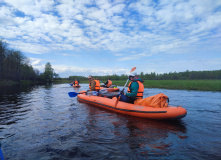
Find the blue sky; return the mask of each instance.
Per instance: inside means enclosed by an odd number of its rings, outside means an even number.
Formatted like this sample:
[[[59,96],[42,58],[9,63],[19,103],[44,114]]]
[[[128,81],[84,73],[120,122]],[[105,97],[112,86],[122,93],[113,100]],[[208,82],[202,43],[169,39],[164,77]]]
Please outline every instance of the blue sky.
[[[131,67],[136,67],[138,72],[149,73],[153,72],[162,73],[189,71],[216,70],[221,69],[221,0],[133,0],[129,1],[125,0],[0,0],[0,38],[5,40],[13,49],[19,50],[30,58],[30,64],[35,68],[43,72],[46,63],[50,62],[55,71],[62,77],[66,77],[74,75],[81,76],[96,75],[129,74]]]

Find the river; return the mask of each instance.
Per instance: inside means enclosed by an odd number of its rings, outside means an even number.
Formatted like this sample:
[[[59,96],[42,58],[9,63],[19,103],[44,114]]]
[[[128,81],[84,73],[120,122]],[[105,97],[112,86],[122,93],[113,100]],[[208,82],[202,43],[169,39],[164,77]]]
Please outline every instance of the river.
[[[77,92],[88,89],[88,84],[82,84],[81,88],[75,89],[68,84],[57,84],[49,86],[33,86],[23,87],[19,86],[5,87],[0,87],[0,139],[1,147],[5,160],[62,160],[77,159],[90,160],[94,159],[133,160],[152,159],[173,160],[211,159],[215,160],[221,159],[221,92],[190,91],[182,90],[152,89],[145,88],[145,92],[144,97],[151,96],[160,93],[166,94],[170,99],[170,105],[175,106],[181,106],[187,109],[187,116],[178,121],[162,121],[139,118],[124,115],[86,104],[78,102],[76,97],[71,99],[68,95],[68,92]]]

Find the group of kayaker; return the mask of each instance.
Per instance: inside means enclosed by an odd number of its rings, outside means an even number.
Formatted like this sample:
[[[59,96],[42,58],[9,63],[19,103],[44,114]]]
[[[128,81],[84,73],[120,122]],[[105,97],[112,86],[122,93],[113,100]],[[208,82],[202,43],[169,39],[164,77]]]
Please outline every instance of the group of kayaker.
[[[137,67],[133,67],[131,70],[127,80],[122,90],[119,93],[119,88],[113,86],[110,77],[105,84],[107,87],[100,86],[100,82],[98,79],[94,79],[92,76],[88,76],[90,90],[84,91],[78,92],[80,93],[74,92],[70,92],[68,93],[70,97],[74,97],[78,96],[78,101],[94,105],[114,111],[129,115],[136,116],[144,118],[159,119],[179,119],[185,117],[187,113],[185,109],[180,106],[176,107],[169,106],[169,101],[168,97],[162,93],[148,97],[143,98],[144,94],[144,81],[138,77],[138,74],[134,71]],[[129,80],[130,82],[127,89],[127,93],[124,93],[124,90]]]
[[[138,77],[137,73],[136,72],[132,72],[128,77],[131,82],[130,82],[128,86],[127,93],[125,94],[122,90],[118,96],[119,97],[120,95],[120,101],[126,102],[129,103],[135,103],[133,102],[137,99],[143,98],[144,87],[143,83],[144,81]],[[89,87],[90,91],[99,91],[100,89],[100,81],[98,79],[94,79],[93,76],[89,75],[88,77],[89,83]],[[104,83],[107,88],[111,86],[112,84],[112,82],[110,78],[109,77],[106,83]],[[75,81],[72,82],[73,85],[79,85],[79,82],[76,78]]]
[[[135,72],[132,73],[128,76],[130,77],[128,77],[131,82],[129,83],[127,92],[125,95],[123,91],[117,96],[120,96],[120,101],[126,102],[129,103],[134,103],[135,100],[141,98],[143,98],[144,87],[143,83],[144,81],[138,77],[137,73]],[[99,91],[100,87],[100,83],[99,80],[95,80],[91,75],[89,77],[88,75],[89,85],[90,91]],[[110,78],[109,78],[107,82],[104,84],[108,87],[112,85],[112,82]]]

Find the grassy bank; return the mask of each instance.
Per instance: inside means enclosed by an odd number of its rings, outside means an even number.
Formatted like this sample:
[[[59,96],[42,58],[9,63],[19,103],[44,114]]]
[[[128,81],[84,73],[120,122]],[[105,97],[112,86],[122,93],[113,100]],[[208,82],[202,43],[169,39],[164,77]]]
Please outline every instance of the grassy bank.
[[[158,88],[171,89],[175,89],[192,90],[209,91],[221,91],[221,80],[145,80],[144,84],[145,88]],[[113,84],[121,86],[124,86],[125,82],[126,84],[126,79],[125,81],[113,81]]]
[[[19,82],[8,80],[2,80],[4,81],[0,81],[0,86],[9,86],[17,84],[24,85],[30,85],[41,84],[45,84],[42,82],[27,80],[22,80]],[[54,83],[55,84],[70,83],[70,81],[68,80],[54,80],[53,84]]]
[[[221,91],[221,80],[145,80],[144,83],[145,88],[156,88],[173,89],[190,90],[209,91]],[[126,82],[126,80],[121,80],[117,81],[113,81],[113,84],[116,85],[120,86],[124,86]],[[0,85],[12,85],[16,84],[16,82],[10,81],[0,81]],[[54,81],[54,83],[70,83],[70,81],[66,80],[56,80],[58,81]],[[28,81],[22,81],[21,84],[33,84],[32,82]],[[80,81],[80,83],[90,83],[87,81]]]
[[[9,80],[2,80],[4,81],[0,81],[0,86],[9,86],[13,85],[18,84],[17,82]]]

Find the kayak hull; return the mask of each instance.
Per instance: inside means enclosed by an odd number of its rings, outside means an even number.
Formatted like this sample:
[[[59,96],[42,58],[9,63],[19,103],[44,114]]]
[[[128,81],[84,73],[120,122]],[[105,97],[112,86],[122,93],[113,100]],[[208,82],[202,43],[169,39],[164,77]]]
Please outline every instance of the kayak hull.
[[[82,86],[78,85],[73,85],[74,88],[80,88]]]
[[[116,101],[116,99],[112,99],[96,96],[88,96],[84,94],[79,94],[78,97],[78,101],[81,102],[89,104],[103,108],[116,112],[128,115],[140,117],[144,118],[155,119],[180,119],[186,116],[187,112],[186,109],[183,108],[179,106],[180,107],[176,107],[170,106],[166,108],[156,108],[138,105],[127,103],[119,101],[116,107],[117,108],[114,108]]]
[[[107,92],[119,92],[119,88],[110,88],[100,87],[100,90],[107,90]]]

